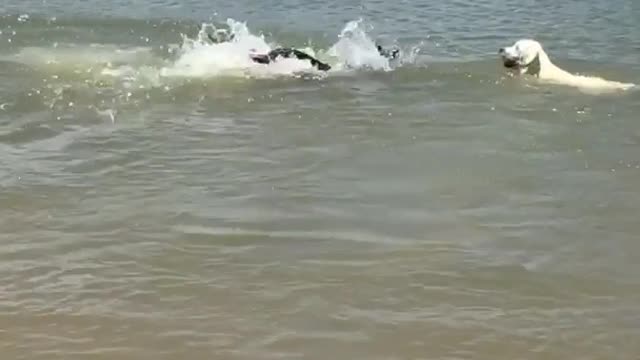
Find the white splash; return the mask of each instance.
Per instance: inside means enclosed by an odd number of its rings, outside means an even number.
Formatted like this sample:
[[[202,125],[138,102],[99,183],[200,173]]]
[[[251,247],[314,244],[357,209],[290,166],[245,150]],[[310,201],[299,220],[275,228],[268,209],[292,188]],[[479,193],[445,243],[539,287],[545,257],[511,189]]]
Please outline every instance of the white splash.
[[[316,72],[315,68],[307,61],[303,61],[296,59],[281,59],[270,64],[259,64],[251,60],[250,54],[266,54],[278,45],[267,43],[263,36],[258,36],[251,33],[245,23],[238,22],[228,18],[227,23],[229,29],[216,29],[212,24],[203,24],[196,38],[192,39],[184,35],[182,44],[177,51],[177,58],[173,63],[159,70],[162,77],[180,77],[207,78],[221,76],[265,77],[283,75],[292,75],[303,72]],[[211,43],[208,39],[206,33],[226,33],[234,37],[230,41],[218,43]]]
[[[347,23],[339,35],[339,40],[328,50],[328,54],[335,57],[339,60],[339,66],[343,68],[356,69],[368,68],[376,70],[383,70],[387,71],[391,70],[389,60],[379,54],[376,44],[367,34],[363,27],[363,20],[361,19]]]

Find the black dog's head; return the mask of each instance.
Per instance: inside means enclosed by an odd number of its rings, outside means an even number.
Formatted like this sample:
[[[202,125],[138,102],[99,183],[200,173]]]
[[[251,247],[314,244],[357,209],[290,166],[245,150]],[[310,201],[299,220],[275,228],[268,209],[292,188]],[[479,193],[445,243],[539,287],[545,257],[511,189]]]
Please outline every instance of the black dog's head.
[[[385,49],[380,45],[376,45],[378,51],[380,55],[389,59],[397,59],[400,55],[400,49],[396,48],[390,49]]]

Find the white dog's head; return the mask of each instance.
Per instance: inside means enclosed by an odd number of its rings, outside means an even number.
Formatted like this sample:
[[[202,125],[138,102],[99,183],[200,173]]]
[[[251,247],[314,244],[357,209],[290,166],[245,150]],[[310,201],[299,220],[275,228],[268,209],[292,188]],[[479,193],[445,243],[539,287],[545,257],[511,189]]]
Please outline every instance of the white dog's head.
[[[534,40],[525,39],[517,41],[513,46],[499,49],[499,54],[502,58],[503,63],[505,67],[523,73],[537,74],[539,72],[540,64],[540,56],[544,54],[541,44]]]

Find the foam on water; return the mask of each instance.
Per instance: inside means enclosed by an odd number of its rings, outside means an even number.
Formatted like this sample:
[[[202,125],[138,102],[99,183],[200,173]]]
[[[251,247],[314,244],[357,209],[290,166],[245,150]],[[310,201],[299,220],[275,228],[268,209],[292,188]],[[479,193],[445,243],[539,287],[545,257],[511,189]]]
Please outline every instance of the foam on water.
[[[114,45],[92,44],[87,45],[65,44],[54,43],[52,47],[25,47],[12,56],[4,56],[0,59],[7,61],[15,61],[39,69],[62,71],[68,70],[72,71],[79,70],[85,70],[100,66],[106,67],[121,64],[141,65],[151,63],[154,59],[151,48],[145,47],[121,48]]]

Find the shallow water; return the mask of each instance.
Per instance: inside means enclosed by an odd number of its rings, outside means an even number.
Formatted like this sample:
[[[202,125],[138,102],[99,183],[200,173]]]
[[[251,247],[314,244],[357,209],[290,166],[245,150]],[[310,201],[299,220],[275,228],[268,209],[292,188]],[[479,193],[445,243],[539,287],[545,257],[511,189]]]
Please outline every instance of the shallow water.
[[[634,1],[446,2],[217,2],[215,8],[208,2],[10,2],[0,5],[0,292],[0,346],[4,359],[257,359],[281,358],[394,359],[636,359],[640,353],[640,265],[635,256],[640,250],[640,121],[640,92],[595,94],[508,77],[496,59],[496,50],[522,37],[537,37],[558,64],[573,71],[640,84],[640,9]],[[272,47],[279,44],[304,47],[337,67],[328,75],[309,73],[303,62],[286,62],[267,68],[241,63],[248,47]],[[242,41],[230,48],[206,45],[197,38],[202,22],[224,26],[228,17],[247,24]],[[388,64],[370,53],[374,40],[398,45],[405,51],[401,63]]]

